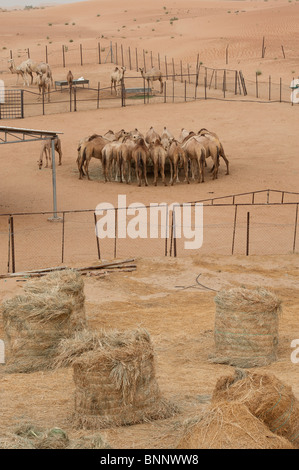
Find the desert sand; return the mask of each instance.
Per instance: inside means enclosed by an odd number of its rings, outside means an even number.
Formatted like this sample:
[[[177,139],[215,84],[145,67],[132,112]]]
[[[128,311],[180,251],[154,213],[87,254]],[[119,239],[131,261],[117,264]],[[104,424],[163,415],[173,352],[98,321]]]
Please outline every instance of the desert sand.
[[[116,205],[119,194],[126,195],[128,204],[135,202],[183,202],[267,189],[298,192],[298,107],[290,102],[255,102],[253,95],[251,100],[214,100],[118,107],[31,116],[18,120],[0,120],[1,125],[62,132],[63,162],[57,169],[57,198],[59,210],[94,209],[101,201]],[[163,396],[174,401],[181,409],[181,413],[172,419],[117,429],[106,429],[101,432],[112,448],[174,448],[180,437],[180,424],[188,417],[199,413],[206,407],[218,377],[234,372],[233,367],[208,363],[208,354],[213,349],[214,301],[215,291],[195,288],[181,290],[176,286],[194,286],[196,276],[201,272],[203,285],[216,290],[242,285],[249,287],[263,286],[272,290],[283,300],[278,360],[267,367],[257,369],[271,372],[292,387],[298,399],[298,364],[291,363],[291,341],[299,336],[297,315],[299,294],[298,285],[298,253],[291,253],[292,238],[284,238],[284,231],[263,234],[264,250],[247,257],[242,250],[232,257],[222,243],[220,227],[219,237],[204,251],[193,256],[163,257],[163,249],[137,244],[128,251],[124,245],[118,257],[136,257],[137,272],[110,274],[103,278],[85,277],[86,308],[89,326],[96,330],[100,329],[145,327],[152,337],[156,351],[157,377]],[[65,79],[68,68],[61,67],[61,44],[78,49],[82,43],[87,64],[81,66],[77,60],[71,67],[75,77],[87,76],[94,87],[100,79],[102,86],[110,86],[111,63],[96,64],[94,48],[98,41],[107,49],[111,41],[169,56],[189,64],[195,71],[197,56],[208,67],[222,68],[226,66],[225,49],[229,45],[229,68],[243,71],[245,78],[254,83],[256,71],[261,70],[261,80],[267,82],[269,74],[276,84],[281,77],[286,87],[299,75],[297,46],[299,11],[299,2],[283,0],[206,1],[178,0],[169,4],[156,0],[141,5],[135,1],[91,1],[35,9],[0,12],[0,77],[7,87],[16,88],[16,76],[9,73],[7,60],[12,49],[16,64],[27,58],[27,47],[33,60],[44,60],[44,49],[47,44],[55,81]],[[165,187],[161,184],[138,188],[135,180],[129,185],[112,182],[105,184],[99,176],[99,162],[94,158],[90,164],[92,180],[79,180],[76,162],[78,140],[90,134],[137,128],[145,133],[151,125],[160,133],[166,125],[177,138],[182,127],[196,131],[205,126],[219,135],[230,162],[230,175],[225,175],[225,167],[221,162],[218,180],[213,181],[208,173],[204,184],[179,184]],[[52,372],[1,375],[1,409],[0,436],[27,421],[46,427],[62,427],[72,437],[94,433],[71,429],[68,418],[73,409],[72,395],[74,388],[71,369]],[[0,214],[52,211],[52,181],[50,168],[38,169],[40,142],[31,142],[26,144],[2,145],[1,152]],[[35,219],[19,220],[18,269],[52,266],[56,261],[47,255],[51,249],[51,231],[38,232]],[[75,267],[98,262],[83,245],[89,242],[89,227],[82,224],[68,234],[65,264]],[[24,282],[0,279],[0,301],[22,292]],[[7,271],[7,217],[1,219],[0,244],[1,273]],[[294,227],[294,209],[292,213],[273,212],[273,223]],[[260,58],[263,36],[266,48],[265,59]],[[104,259],[113,259],[113,250],[104,253]],[[226,218],[223,212],[218,215],[220,222]],[[0,339],[3,335],[3,327],[0,321]],[[36,85],[30,85],[29,90],[36,91]]]

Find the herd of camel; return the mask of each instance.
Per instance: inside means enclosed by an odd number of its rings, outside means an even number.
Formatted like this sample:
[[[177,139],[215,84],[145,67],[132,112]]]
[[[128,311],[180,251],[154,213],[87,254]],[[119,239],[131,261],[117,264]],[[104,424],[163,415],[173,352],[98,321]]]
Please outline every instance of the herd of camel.
[[[33,82],[33,74],[36,74],[36,83],[38,87],[40,96],[43,90],[43,92],[48,94],[48,101],[50,101],[50,95],[51,87],[53,84],[52,70],[49,64],[44,62],[36,62],[29,58],[17,66],[15,64],[14,59],[8,59],[9,67],[8,67],[12,74],[17,74],[17,84],[20,76],[23,80],[23,86],[29,86],[29,76],[31,79],[31,86]],[[163,93],[163,80],[162,72],[154,67],[146,73],[143,68],[139,68],[142,77],[146,80],[149,87],[153,88],[153,81],[160,81],[160,93]],[[120,87],[127,67],[121,66],[123,67],[116,67],[111,73],[111,95],[114,87],[116,95],[120,89]],[[72,88],[74,78],[72,72],[69,70],[66,78],[69,88]]]
[[[178,140],[173,135],[165,126],[160,136],[152,126],[144,135],[137,129],[127,132],[123,129],[116,133],[110,130],[104,135],[94,134],[80,140],[78,147],[77,163],[79,172],[79,180],[86,176],[90,179],[88,168],[91,158],[95,158],[101,160],[103,176],[106,182],[111,180],[114,174],[115,181],[131,183],[132,166],[135,168],[137,182],[140,187],[143,179],[146,186],[148,186],[147,172],[151,166],[154,174],[153,184],[157,186],[158,176],[161,175],[162,183],[166,186],[165,170],[166,164],[169,163],[170,171],[170,186],[179,181],[179,171],[182,167],[185,175],[184,182],[189,183],[191,178],[199,183],[204,182],[205,177],[204,170],[207,165],[206,160],[211,157],[212,163],[211,171],[213,179],[217,179],[220,157],[226,162],[226,174],[229,174],[229,162],[226,156],[221,142],[216,134],[204,128],[196,133],[182,128]]]

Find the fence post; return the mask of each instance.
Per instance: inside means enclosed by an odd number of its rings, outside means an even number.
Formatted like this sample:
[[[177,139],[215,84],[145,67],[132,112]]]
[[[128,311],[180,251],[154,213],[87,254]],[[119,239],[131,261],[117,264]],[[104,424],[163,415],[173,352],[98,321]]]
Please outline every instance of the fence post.
[[[256,98],[258,98],[258,75],[256,71]]]
[[[98,234],[97,225],[97,217],[95,211],[94,213],[94,217],[95,229],[96,237],[97,249],[98,259],[101,260],[100,247]]]
[[[144,95],[144,105],[146,103],[146,99],[145,84],[145,80],[143,77],[143,81]]]
[[[116,207],[115,212],[115,229],[114,246],[114,258],[116,258],[117,250],[117,233],[118,217],[118,210]],[[122,177],[120,173],[120,178]]]
[[[13,57],[13,54],[11,49],[10,51],[10,59],[14,58]]]
[[[237,71],[235,71],[235,95],[237,95],[237,77],[238,79],[237,75]]]
[[[30,58],[30,51],[28,47],[27,52],[28,58]]]
[[[204,83],[205,97],[205,101],[207,98],[207,78],[205,75],[204,79]]]
[[[47,44],[45,47],[46,62],[47,64],[48,62],[48,55]]]
[[[167,64],[167,58],[165,55],[165,67],[166,79],[168,79]]]
[[[65,47],[66,46],[62,45],[62,49],[63,63],[63,67],[65,67]]]
[[[11,246],[12,264],[12,273],[15,273],[15,246],[14,229],[14,225],[13,216],[10,216],[10,230],[11,240],[10,244]]]
[[[45,113],[45,92],[43,87],[42,94],[42,104],[43,116]]]
[[[100,42],[98,42],[98,56],[99,64],[101,64],[101,51]]]
[[[115,46],[115,62],[117,66],[118,63],[118,46],[116,41]]]
[[[77,111],[76,102],[77,104],[76,95],[76,85],[74,88],[74,109],[75,113]]]
[[[130,45],[128,49],[129,57],[129,67],[131,71],[132,69],[131,60],[131,56]]]
[[[226,70],[224,70],[223,77],[223,89],[224,99],[226,95]]]
[[[229,45],[227,45],[226,50],[226,64],[228,64],[228,51]]]
[[[173,80],[175,80],[175,69],[174,60],[172,57],[172,61],[173,75]]]
[[[190,85],[190,70],[189,63],[187,64],[188,72],[188,81]]]
[[[293,248],[293,253],[295,252],[296,244],[297,227],[298,215],[298,204],[297,202],[296,207],[295,220],[294,231]]]
[[[247,219],[246,236],[246,256],[250,255],[249,254],[249,235],[250,229],[249,231],[250,225],[250,212],[247,212]]]
[[[97,109],[99,109],[100,97],[100,82],[98,82],[97,98]]]
[[[235,208],[234,221],[233,230],[232,247],[232,256],[234,253],[235,238],[236,228],[237,214],[237,210],[238,206],[236,203]]]
[[[165,80],[164,85],[164,103],[166,103],[167,98],[166,87],[166,83],[167,83]]]
[[[121,97],[122,107],[125,107],[125,90],[124,77],[122,77],[121,84]]]
[[[72,88],[70,85],[69,90],[69,94],[70,108],[70,112],[72,112]]]
[[[182,61],[180,61],[180,65],[181,75],[181,83],[183,83],[183,76],[182,65]]]
[[[8,274],[10,271],[10,254],[11,250],[10,246],[11,238],[11,227],[10,220],[11,216],[9,216],[8,219],[8,257],[7,270]]]
[[[82,44],[80,44],[80,55],[81,67],[83,64],[83,59],[82,48]]]
[[[187,82],[185,79],[184,86],[184,97],[185,103],[187,101],[186,96],[186,92]]]
[[[121,43],[121,51],[122,65],[124,68],[124,61],[123,50],[123,46]]]
[[[143,55],[144,69],[145,73],[146,71],[146,65],[145,52],[143,48]]]
[[[21,90],[21,118],[24,118],[24,90]],[[1,117],[1,111],[0,113],[0,119]]]
[[[62,252],[61,263],[64,263],[64,248],[65,232],[65,212],[63,212],[62,217]]]
[[[138,73],[138,55],[137,48],[135,48],[136,56],[136,69]]]

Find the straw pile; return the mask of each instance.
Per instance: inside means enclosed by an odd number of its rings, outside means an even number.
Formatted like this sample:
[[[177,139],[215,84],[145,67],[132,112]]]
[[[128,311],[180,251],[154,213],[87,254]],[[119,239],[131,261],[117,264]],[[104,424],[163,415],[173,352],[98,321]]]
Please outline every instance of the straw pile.
[[[22,296],[17,296],[2,303],[1,309],[3,316],[6,350],[6,366],[5,371],[9,373],[14,372],[31,372],[51,368],[53,360],[56,354],[56,348],[60,340],[73,334],[70,319],[73,308],[73,302],[68,296],[60,294],[58,297],[56,289],[53,292],[49,291],[41,295],[28,293]]]
[[[222,363],[244,368],[267,365],[277,359],[279,315],[281,311],[281,301],[272,293],[263,288],[259,289],[250,290],[243,288],[233,288],[228,290],[223,290],[218,293],[214,299],[216,304],[214,338],[215,340],[215,354],[211,355],[209,359],[212,362]]]
[[[41,295],[45,292],[49,291],[57,290],[57,294],[64,294],[70,297],[73,301],[73,305],[74,305],[71,318],[71,325],[73,329],[80,330],[86,327],[85,302],[84,287],[83,276],[77,271],[73,269],[65,269],[67,270],[52,272],[40,278],[27,281],[23,291],[33,294]]]
[[[225,376],[218,379],[212,397],[212,403],[214,405],[220,401],[237,402],[244,404],[252,414],[262,421],[269,429],[272,432],[289,440],[294,447],[299,448],[299,401],[294,395],[291,387],[286,385],[273,375],[240,371],[236,370],[235,376]]]
[[[35,426],[31,424],[25,424],[16,430],[15,434],[24,440],[26,440],[36,449],[62,449],[66,448],[69,443],[69,439],[67,433],[62,429],[57,427],[47,430]]]
[[[97,435],[88,436],[84,436],[79,439],[75,440],[72,440],[68,446],[67,445],[67,449],[111,449],[111,447],[100,434],[95,434]]]
[[[6,345],[6,372],[30,372],[52,368],[57,346],[61,339],[72,336],[74,332],[83,328],[86,323],[83,292],[84,284],[80,274],[73,270],[69,270],[59,273],[54,272],[37,281],[29,281],[25,288],[25,294],[17,296],[2,303],[1,308],[3,317]]]
[[[176,448],[179,449],[292,449],[293,447],[289,441],[270,432],[266,425],[264,424],[252,414],[244,404],[233,402],[220,402],[215,406],[210,408],[201,416],[186,423],[183,435]]]
[[[75,388],[75,411],[72,417],[72,421],[75,427],[89,429],[125,425],[142,422],[146,420],[166,418],[176,411],[173,406],[169,404],[162,398],[155,376],[154,353],[149,334],[143,328],[131,331],[114,331],[98,335],[87,331],[77,333],[72,339],[61,341],[56,366],[73,364]]]

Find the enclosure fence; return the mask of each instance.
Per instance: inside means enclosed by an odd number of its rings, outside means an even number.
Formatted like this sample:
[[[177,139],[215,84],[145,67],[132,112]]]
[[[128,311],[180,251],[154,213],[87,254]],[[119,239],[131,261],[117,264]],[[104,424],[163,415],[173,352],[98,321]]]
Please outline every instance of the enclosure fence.
[[[175,203],[171,205],[123,206],[112,208],[108,204],[102,208],[100,213],[94,209],[58,211],[59,222],[50,221],[52,213],[45,212],[0,214],[0,273],[39,269],[62,265],[80,266],[99,261],[132,257],[180,257],[198,254],[245,255],[266,255],[293,254],[298,252],[298,217],[299,193],[274,190],[263,190],[192,202],[183,204]],[[99,235],[99,227],[107,224],[108,237],[102,239]],[[198,207],[202,207],[203,218],[198,217]],[[186,224],[185,214],[190,215],[188,227]],[[202,239],[202,244],[195,243]],[[125,234],[123,227],[127,230]]]
[[[45,50],[43,60],[50,63],[55,75],[55,67],[69,68],[75,65],[84,66],[90,64],[111,64],[126,67],[123,83],[117,85],[117,93],[111,90],[110,86],[101,86],[100,82],[94,83],[87,87],[75,86],[71,89],[67,88],[53,89],[49,94],[42,94],[24,89],[24,109],[21,115],[12,112],[8,115],[2,114],[2,118],[15,117],[21,117],[64,112],[72,112],[84,110],[162,102],[177,102],[212,99],[246,101],[254,101],[271,103],[278,102],[288,103],[292,105],[290,84],[283,83],[281,78],[276,79],[271,76],[264,77],[257,71],[253,79],[245,78],[241,70],[208,67],[201,62],[198,53],[196,63],[191,64],[173,59],[159,53],[155,54],[148,50],[135,48],[112,42],[103,44],[99,41],[96,45],[62,46],[60,51],[45,46]],[[148,82],[141,77],[140,68],[146,73],[153,67],[160,70],[162,74],[163,85],[163,93],[159,93],[159,89],[151,89]],[[30,51],[28,47],[24,51],[22,59],[30,58]],[[15,105],[10,99],[3,109],[8,110],[11,102],[11,109],[15,109]],[[21,90],[9,90],[9,93],[17,92],[21,94]],[[14,58],[12,49],[9,57]]]

